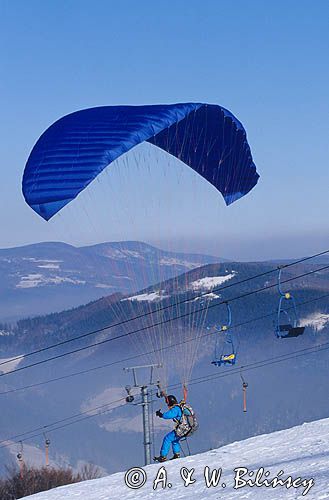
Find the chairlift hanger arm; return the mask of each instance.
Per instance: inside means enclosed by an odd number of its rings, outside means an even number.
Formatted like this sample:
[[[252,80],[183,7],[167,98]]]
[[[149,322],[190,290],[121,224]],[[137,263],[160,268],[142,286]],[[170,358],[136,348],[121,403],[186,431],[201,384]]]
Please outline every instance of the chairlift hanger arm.
[[[281,285],[281,281],[282,267],[279,267],[278,280],[278,289],[280,296],[277,315],[276,336],[279,338],[294,338],[304,333],[305,328],[298,325],[299,321],[298,316],[296,303],[294,298],[290,292],[283,292]],[[292,319],[290,315],[286,309],[284,309],[283,304],[284,300],[289,300],[293,303],[292,311],[294,318]],[[287,323],[283,324],[281,319],[283,315],[285,315]]]

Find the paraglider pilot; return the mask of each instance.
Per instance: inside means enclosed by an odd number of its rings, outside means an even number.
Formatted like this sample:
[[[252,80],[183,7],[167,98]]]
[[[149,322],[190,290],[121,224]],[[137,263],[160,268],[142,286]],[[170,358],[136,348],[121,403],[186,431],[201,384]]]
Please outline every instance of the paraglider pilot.
[[[177,435],[175,429],[164,436],[160,452],[160,456],[154,458],[155,461],[162,462],[166,461],[171,445],[172,447],[173,455],[172,459],[180,458],[180,446],[179,442],[182,437]],[[156,416],[167,420],[171,419],[178,423],[181,421],[182,415],[182,410],[177,401],[176,397],[172,395],[167,395],[166,400],[169,409],[166,412],[162,413],[161,410],[156,411]]]

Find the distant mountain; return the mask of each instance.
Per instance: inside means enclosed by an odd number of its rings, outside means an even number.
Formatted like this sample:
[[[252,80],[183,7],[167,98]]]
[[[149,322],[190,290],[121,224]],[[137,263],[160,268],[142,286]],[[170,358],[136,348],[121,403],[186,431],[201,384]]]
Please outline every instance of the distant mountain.
[[[255,315],[260,311],[266,310],[271,306],[275,310],[278,300],[276,267],[268,263],[252,263],[227,262],[216,264],[208,264],[191,270],[147,287],[137,292],[124,293],[118,292],[74,308],[35,317],[31,315],[18,321],[16,327],[7,329],[0,320],[0,335],[2,335],[2,345],[6,351],[7,346],[20,344],[29,349],[47,343],[50,337],[54,343],[74,336],[75,332],[83,333],[95,329],[99,329],[130,317],[155,311],[160,307],[172,306],[166,311],[159,316],[156,312],[155,317],[162,320],[177,314],[193,313],[205,304],[214,304],[249,292],[256,289],[260,290],[265,287],[270,287],[266,294],[257,294],[242,301],[236,301],[235,319],[241,320],[253,311]],[[283,289],[298,291],[297,301],[314,294],[328,293],[329,289],[329,270],[327,269],[293,280],[294,277],[316,270],[319,266],[307,262],[286,269],[282,275]],[[210,321],[219,316],[217,309],[210,308],[206,315]],[[225,309],[221,308],[222,321],[226,318]],[[313,303],[309,307],[305,306],[304,311],[313,311]],[[248,279],[259,274],[258,278]],[[216,290],[223,287],[222,293]],[[186,319],[190,325],[190,318]],[[283,283],[288,280],[287,286]],[[14,337],[8,333],[14,333]]]
[[[0,321],[12,321],[23,317],[49,313],[77,306],[116,292],[128,294],[205,264],[223,261],[221,258],[205,255],[164,251],[142,242],[128,241],[104,243],[92,246],[76,247],[64,243],[50,242],[0,250]]]

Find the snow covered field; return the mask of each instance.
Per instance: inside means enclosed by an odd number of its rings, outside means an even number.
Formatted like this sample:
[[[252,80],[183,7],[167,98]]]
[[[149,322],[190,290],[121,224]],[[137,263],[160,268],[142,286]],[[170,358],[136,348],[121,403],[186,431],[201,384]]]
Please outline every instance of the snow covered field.
[[[7,373],[11,371],[16,369],[21,362],[22,362],[24,358],[23,354],[22,356],[17,356],[11,361],[12,358],[0,358],[0,373]]]
[[[263,500],[290,499],[300,499],[304,498],[318,500],[329,499],[329,418],[275,433],[256,437],[201,454],[166,463],[164,469],[162,464],[155,464],[144,468],[146,481],[143,487],[129,488],[125,483],[125,473],[118,473],[104,478],[67,486],[28,497],[32,500],[80,500],[151,499],[164,498],[172,500],[196,498],[201,499],[212,498]],[[206,486],[206,482],[221,468],[222,473],[217,486]],[[272,481],[279,476],[280,481],[285,481],[285,485],[265,486],[264,481]],[[138,470],[135,475],[129,471],[126,476],[138,486]],[[159,479],[157,488],[153,489],[155,479]],[[185,486],[189,478],[195,483]],[[255,485],[257,474],[259,486]],[[144,477],[140,472],[139,481]],[[253,486],[246,484],[249,479]],[[247,474],[242,468],[249,469]],[[166,488],[162,487],[166,480]],[[234,489],[235,481],[238,488]]]
[[[190,289],[195,290],[193,291],[202,290],[210,290],[221,285],[227,281],[233,278],[237,273],[233,272],[231,273],[226,275],[220,276],[214,276],[201,278],[189,284]]]

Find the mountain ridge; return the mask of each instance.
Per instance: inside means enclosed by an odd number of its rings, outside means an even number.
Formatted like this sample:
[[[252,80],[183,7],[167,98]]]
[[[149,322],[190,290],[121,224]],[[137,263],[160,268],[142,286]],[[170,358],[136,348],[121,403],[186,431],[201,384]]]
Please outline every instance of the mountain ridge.
[[[80,305],[113,293],[130,293],[205,264],[222,261],[222,258],[202,254],[165,251],[143,242],[129,241],[125,242],[108,242],[78,247],[60,242],[45,242],[4,249],[0,249],[0,292],[2,299],[0,303],[0,322],[14,321],[23,317],[49,313]]]

